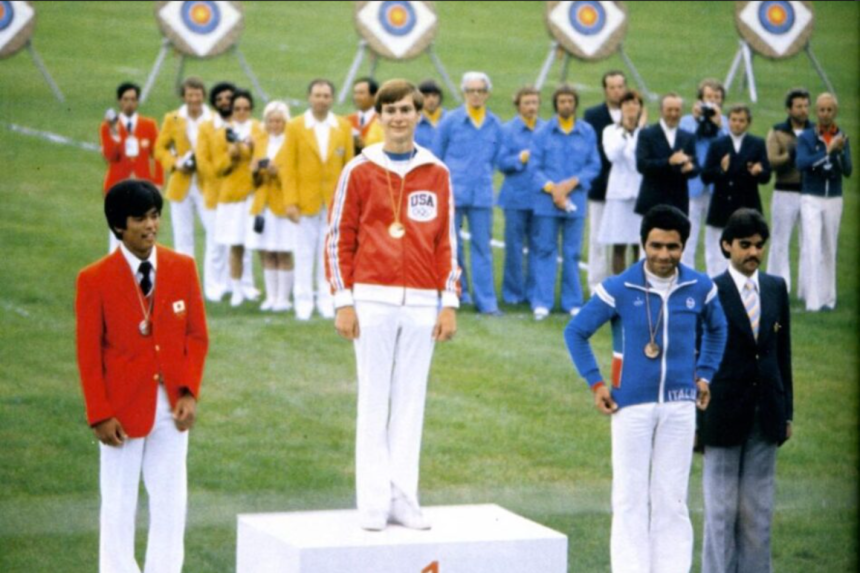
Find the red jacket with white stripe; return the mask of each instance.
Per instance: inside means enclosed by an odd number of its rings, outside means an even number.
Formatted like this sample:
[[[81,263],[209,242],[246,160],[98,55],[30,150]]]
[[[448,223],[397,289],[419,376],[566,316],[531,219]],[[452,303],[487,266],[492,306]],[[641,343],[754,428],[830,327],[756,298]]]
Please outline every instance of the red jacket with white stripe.
[[[382,143],[369,146],[344,168],[329,210],[329,231],[325,245],[326,273],[334,294],[336,308],[352,305],[355,299],[401,305],[437,306],[441,295],[442,306],[459,307],[459,270],[457,263],[457,241],[454,219],[454,205],[448,169],[429,151],[418,146],[405,177],[405,184],[397,173],[386,168],[390,162],[382,150]],[[394,207],[398,202],[402,183],[403,189],[400,204],[400,221],[405,228],[405,235],[398,239],[389,235],[389,227],[394,221]]]

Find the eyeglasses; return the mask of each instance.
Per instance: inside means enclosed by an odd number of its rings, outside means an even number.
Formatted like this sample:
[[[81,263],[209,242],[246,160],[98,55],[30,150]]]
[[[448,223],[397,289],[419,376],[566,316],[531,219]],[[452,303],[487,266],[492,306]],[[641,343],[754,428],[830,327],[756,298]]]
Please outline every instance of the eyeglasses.
[[[468,88],[464,90],[464,93],[469,94],[485,94],[489,91],[485,88]]]
[[[251,109],[250,107],[244,106],[234,106],[233,109],[234,113],[236,111],[250,111]]]

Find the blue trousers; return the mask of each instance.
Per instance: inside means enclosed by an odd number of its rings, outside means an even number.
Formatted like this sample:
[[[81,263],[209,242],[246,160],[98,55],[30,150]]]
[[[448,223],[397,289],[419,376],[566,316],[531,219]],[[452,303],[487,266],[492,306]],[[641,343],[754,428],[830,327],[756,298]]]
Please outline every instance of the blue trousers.
[[[534,250],[531,244],[532,212],[528,210],[505,209],[505,249],[504,272],[502,287],[502,297],[505,302],[511,304],[516,304],[531,300],[534,288]],[[525,274],[524,271],[524,264],[523,248],[527,244],[529,248],[528,261]]]
[[[469,231],[471,235],[470,248],[473,300],[470,295],[469,288],[469,280],[464,262],[463,241],[458,241],[458,263],[462,271],[461,279],[462,289],[461,303],[469,304],[474,300],[477,310],[483,314],[498,311],[498,304],[494,288],[493,265],[490,242],[492,230],[492,208],[468,207],[455,207],[455,224],[458,231],[462,228],[464,218],[468,220]]]
[[[566,312],[583,305],[583,293],[580,281],[579,266],[585,221],[584,217],[568,218],[535,215],[533,219],[533,227],[532,244],[535,251],[534,265],[535,287],[531,304],[533,309],[540,307],[552,310],[554,306],[557,269],[557,260],[559,249],[559,235],[561,235],[562,273],[561,296],[561,307]]]

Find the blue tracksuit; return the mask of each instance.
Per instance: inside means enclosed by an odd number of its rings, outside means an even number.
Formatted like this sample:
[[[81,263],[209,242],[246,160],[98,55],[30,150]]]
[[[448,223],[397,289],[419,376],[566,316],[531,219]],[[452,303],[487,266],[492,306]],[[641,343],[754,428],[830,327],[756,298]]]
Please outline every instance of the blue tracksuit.
[[[414,141],[419,145],[432,151],[433,140],[435,136],[436,128],[427,118],[423,113],[422,113],[414,134]],[[444,109],[441,114],[439,122],[446,116]]]
[[[446,164],[450,171],[455,203],[455,224],[457,229],[462,228],[463,218],[467,218],[471,236],[470,251],[474,301],[479,312],[490,313],[497,311],[498,306],[494,285],[492,256],[490,244],[492,233],[493,175],[502,141],[502,125],[499,119],[487,109],[481,128],[475,127],[463,106],[448,113],[437,127],[432,149],[434,154]],[[462,270],[461,281],[463,286],[462,303],[471,303],[468,287],[469,283],[464,262],[462,241],[458,241],[458,262]]]
[[[557,117],[553,117],[536,132],[532,141],[530,162],[535,176],[532,194],[533,228],[532,243],[536,251],[535,266],[536,285],[531,308],[553,309],[556,277],[556,262],[558,254],[558,236],[562,234],[562,279],[561,306],[567,312],[583,305],[583,297],[578,268],[586,213],[586,197],[592,181],[600,172],[601,164],[596,144],[596,135],[592,127],[585,121],[576,121],[573,129],[568,135],[562,131]],[[579,184],[568,197],[575,211],[561,210],[554,205],[551,194],[544,192],[543,187],[548,182],[558,183],[574,176],[578,177]]]
[[[502,296],[505,302],[515,304],[531,299],[534,286],[534,271],[533,266],[534,250],[529,243],[529,261],[527,277],[523,272],[523,250],[530,236],[532,224],[532,213],[531,208],[534,180],[531,168],[532,162],[522,163],[519,156],[523,150],[529,150],[534,133],[545,123],[538,117],[534,130],[530,129],[518,115],[503,126],[502,134],[503,138],[502,148],[498,158],[498,168],[505,176],[498,199],[498,204],[505,212],[505,257]]]
[[[798,139],[796,151],[796,168],[801,171],[802,177],[801,193],[825,198],[842,197],[842,178],[851,176],[853,168],[849,143],[846,139],[842,152],[835,152],[828,155],[826,151],[826,143],[819,135],[817,125],[802,132]],[[840,130],[838,134],[845,135]]]
[[[612,397],[620,407],[646,403],[680,401],[695,401],[697,393],[695,381],[698,377],[711,381],[720,364],[727,338],[727,323],[721,307],[716,285],[706,275],[684,265],[679,265],[679,275],[669,295],[666,310],[656,334],[656,342],[661,348],[661,354],[653,360],[644,354],[644,348],[650,339],[646,307],[644,261],[639,261],[621,274],[610,278],[597,287],[595,294],[566,328],[564,335],[571,357],[578,371],[590,386],[606,380],[600,372],[588,340],[605,322],[612,321],[614,354],[621,357],[621,362],[612,368],[619,376],[611,382]],[[663,298],[655,291],[648,297],[655,326]],[[702,325],[701,352],[696,357],[697,324],[700,320]]]

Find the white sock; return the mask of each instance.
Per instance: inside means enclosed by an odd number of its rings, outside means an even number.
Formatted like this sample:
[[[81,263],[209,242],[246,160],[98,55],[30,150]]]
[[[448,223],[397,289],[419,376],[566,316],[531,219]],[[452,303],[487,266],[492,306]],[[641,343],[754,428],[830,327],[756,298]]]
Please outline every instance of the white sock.
[[[277,302],[283,304],[289,304],[294,280],[294,270],[287,271],[279,270],[277,273],[278,288],[277,292],[278,296]]]
[[[274,304],[278,300],[279,290],[278,271],[275,269],[264,269],[264,279],[266,291],[266,303]]]

